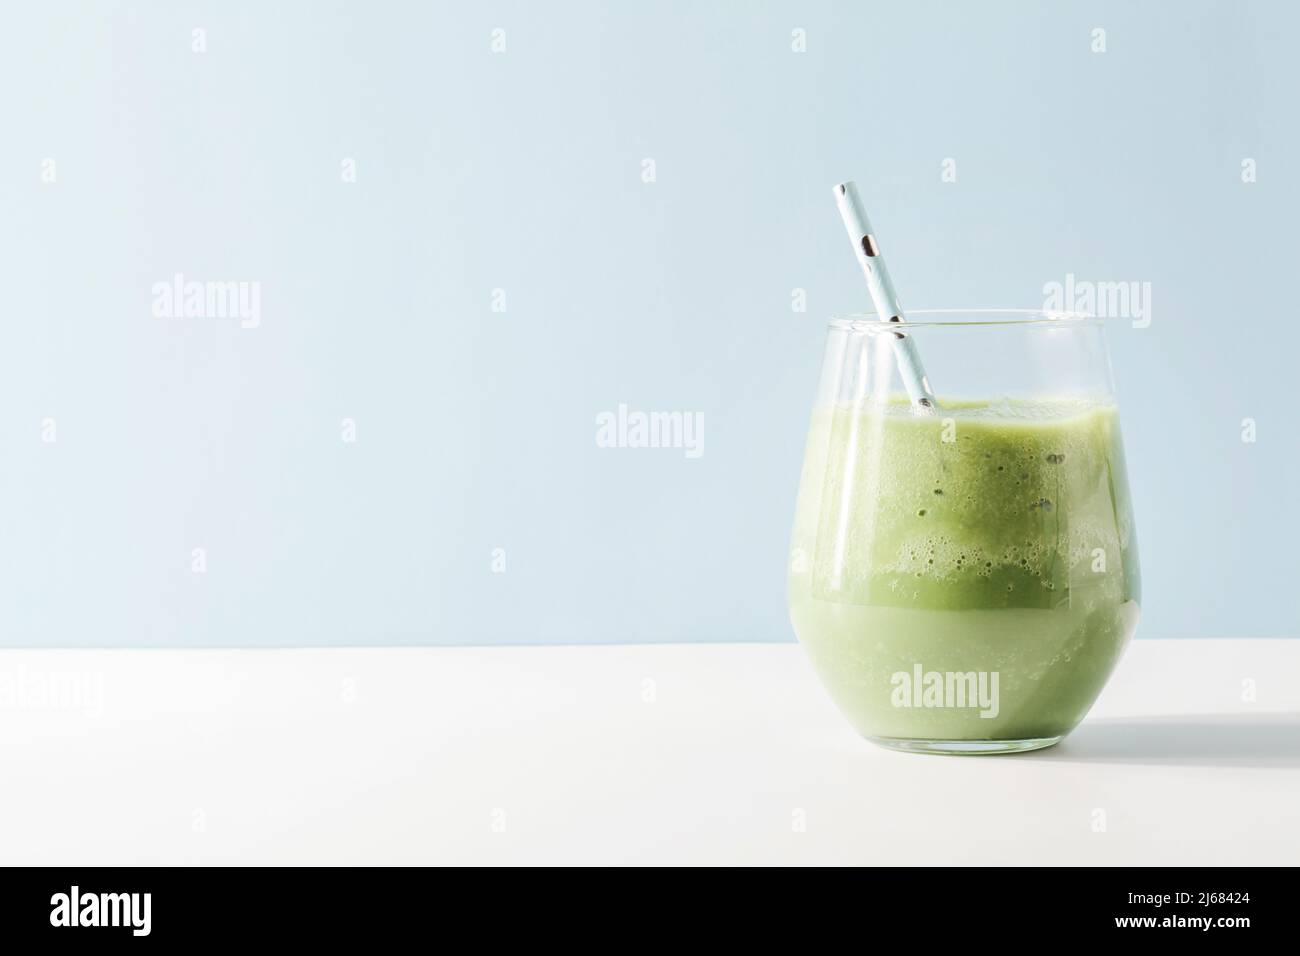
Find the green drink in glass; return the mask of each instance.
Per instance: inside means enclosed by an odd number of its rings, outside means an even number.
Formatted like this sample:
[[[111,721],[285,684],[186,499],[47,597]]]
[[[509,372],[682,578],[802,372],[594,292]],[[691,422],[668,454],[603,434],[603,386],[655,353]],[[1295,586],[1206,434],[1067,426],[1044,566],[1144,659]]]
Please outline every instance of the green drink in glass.
[[[948,753],[988,753],[1035,749],[1056,743],[1082,720],[1111,674],[1136,626],[1140,594],[1136,545],[1120,429],[1101,321],[1033,312],[917,313],[908,313],[907,333],[943,388],[932,409],[919,409],[900,386],[893,327],[867,315],[832,322],[821,390],[809,430],[795,520],[789,572],[789,606],[795,631],[836,703],[860,734],[896,749]]]

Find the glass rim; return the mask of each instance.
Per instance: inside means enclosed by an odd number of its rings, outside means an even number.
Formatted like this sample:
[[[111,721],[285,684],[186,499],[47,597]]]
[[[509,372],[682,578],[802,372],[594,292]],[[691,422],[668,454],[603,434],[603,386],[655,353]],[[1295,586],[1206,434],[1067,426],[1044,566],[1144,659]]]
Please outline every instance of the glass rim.
[[[1068,323],[1078,325],[1099,325],[1104,319],[1092,313],[1031,309],[922,309],[905,312],[904,326],[908,328],[946,327],[951,328],[1002,326],[1047,326]],[[833,314],[828,325],[834,329],[874,332],[882,332],[897,328],[893,323],[885,322],[877,312]]]

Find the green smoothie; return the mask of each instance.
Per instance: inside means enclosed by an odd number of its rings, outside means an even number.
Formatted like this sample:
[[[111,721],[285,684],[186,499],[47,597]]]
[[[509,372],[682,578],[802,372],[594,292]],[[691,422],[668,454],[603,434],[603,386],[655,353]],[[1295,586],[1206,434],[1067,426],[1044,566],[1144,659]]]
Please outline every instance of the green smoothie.
[[[860,733],[879,741],[905,747],[909,741],[1021,741],[1026,747],[1047,744],[1069,732],[1090,709],[1136,627],[1139,597],[1136,546],[1117,413],[1113,405],[1072,400],[980,402],[940,398],[941,411],[933,417],[917,416],[903,400],[863,407],[835,406],[817,410],[811,423],[793,537],[788,597],[795,631],[837,704]]]

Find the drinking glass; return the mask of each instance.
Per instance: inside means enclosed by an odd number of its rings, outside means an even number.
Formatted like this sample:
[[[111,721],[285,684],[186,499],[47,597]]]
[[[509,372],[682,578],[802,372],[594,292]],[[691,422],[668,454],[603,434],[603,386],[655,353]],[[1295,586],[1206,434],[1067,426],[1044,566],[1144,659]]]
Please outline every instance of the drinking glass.
[[[899,750],[959,754],[1023,751],[1054,745],[1084,719],[1137,627],[1140,596],[1137,548],[1119,422],[1102,320],[1033,311],[911,311],[904,327],[863,315],[833,318],[803,462],[789,563],[788,598],[793,627],[833,700],[859,733],[878,744]],[[933,410],[909,403],[897,365],[899,330],[911,337],[939,402]]]

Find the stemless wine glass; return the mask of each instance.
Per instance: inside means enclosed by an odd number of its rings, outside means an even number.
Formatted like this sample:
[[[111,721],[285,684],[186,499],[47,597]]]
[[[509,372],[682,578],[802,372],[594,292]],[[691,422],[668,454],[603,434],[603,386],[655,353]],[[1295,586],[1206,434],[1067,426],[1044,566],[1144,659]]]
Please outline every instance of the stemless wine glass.
[[[909,403],[895,362],[898,327],[866,314],[833,319],[807,444],[794,523],[788,594],[792,623],[823,683],[856,730],[878,745],[910,751],[969,754],[1031,750],[1055,744],[1084,718],[1130,640],[1139,615],[1138,557],[1121,437],[1101,319],[1030,311],[909,311],[905,331],[922,357],[939,406],[931,414]]]

